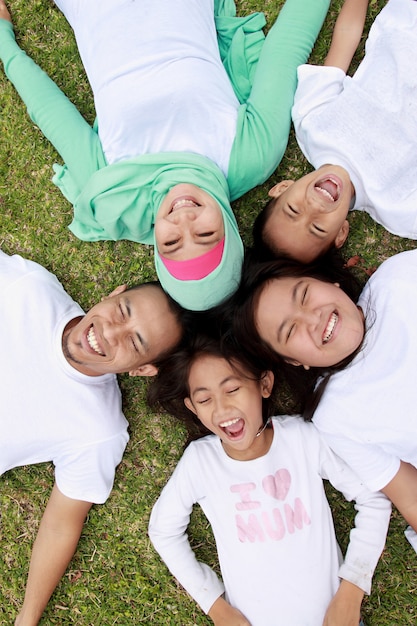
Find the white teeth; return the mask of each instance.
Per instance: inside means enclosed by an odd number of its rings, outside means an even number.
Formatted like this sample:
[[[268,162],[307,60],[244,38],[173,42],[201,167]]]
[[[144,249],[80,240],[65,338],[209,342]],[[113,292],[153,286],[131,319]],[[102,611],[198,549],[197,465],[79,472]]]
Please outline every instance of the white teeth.
[[[315,187],[320,190],[320,191],[323,195],[327,196],[327,197],[330,201],[334,202],[334,198],[333,197],[327,190],[322,188],[323,187],[317,186],[319,187]]]
[[[175,202],[172,206],[172,210],[174,211],[181,208],[185,206],[194,207],[198,206],[196,203],[189,199],[180,199]]]
[[[96,339],[93,326],[92,325],[87,335],[87,339],[90,346],[95,352],[103,356],[104,354],[100,349],[98,345],[98,343]]]
[[[238,422],[240,418],[235,418],[224,422],[218,425],[222,428],[225,428],[230,426]]]
[[[324,333],[323,338],[323,343],[326,343],[331,339],[334,329],[339,318],[338,314],[334,311],[330,317],[330,318]]]

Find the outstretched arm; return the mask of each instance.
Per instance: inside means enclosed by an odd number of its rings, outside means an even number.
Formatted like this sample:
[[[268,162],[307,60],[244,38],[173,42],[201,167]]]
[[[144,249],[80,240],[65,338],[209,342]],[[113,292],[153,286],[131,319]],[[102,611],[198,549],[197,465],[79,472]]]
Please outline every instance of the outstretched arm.
[[[214,612],[211,616],[214,622],[221,626],[221,621],[215,621],[221,613],[222,606],[217,605],[220,613],[216,613],[216,603],[224,593],[224,587],[214,571],[206,564],[198,561],[188,539],[187,531],[193,506],[198,500],[197,493],[203,490],[194,484],[202,474],[202,470],[196,467],[192,449],[188,447],[154,506],[151,513],[148,532],[153,545],[172,574],[200,606],[205,613]]]
[[[417,533],[417,468],[409,463],[401,462],[400,468],[395,476],[382,491],[389,498],[406,520],[413,528]]]
[[[328,10],[330,0],[286,0],[275,23],[270,29],[264,42],[255,73],[251,92],[246,104],[241,104],[237,125],[237,131],[230,158],[228,178],[232,199],[236,198],[267,179],[280,163],[287,145],[291,123],[291,113],[297,82],[297,69],[299,65],[306,63],[319,33]]]
[[[50,597],[65,571],[74,553],[79,540],[85,519],[92,505],[92,503],[71,499],[63,495],[55,484],[40,524],[38,533],[33,547],[24,602],[21,610],[15,621],[15,626],[36,626],[38,623]]]
[[[10,16],[4,1],[0,0],[0,58],[4,65],[4,70],[25,104],[32,120],[52,144],[65,162],[77,187],[81,190],[94,172],[106,164],[101,145],[97,134],[61,90],[49,77],[16,43]]]
[[[328,53],[324,61],[324,65],[337,67],[347,72],[353,57],[358,46],[362,35],[365,21],[368,4],[368,0],[345,0],[335,24],[331,45]]]

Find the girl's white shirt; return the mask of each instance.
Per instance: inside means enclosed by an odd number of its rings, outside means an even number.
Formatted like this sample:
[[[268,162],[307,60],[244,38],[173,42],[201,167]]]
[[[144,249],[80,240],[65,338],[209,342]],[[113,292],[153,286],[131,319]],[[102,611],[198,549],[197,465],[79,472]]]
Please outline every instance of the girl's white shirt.
[[[330,450],[313,425],[297,417],[273,418],[274,437],[269,452],[260,458],[245,462],[232,459],[226,454],[218,437],[211,435],[189,445],[152,511],[149,530],[151,540],[172,573],[206,613],[225,588],[228,601],[242,612],[253,626],[274,626],[278,623],[308,626],[321,626],[328,605],[339,585],[339,577],[345,578],[369,593],[372,575],[385,542],[391,507],[389,501],[380,493],[370,493],[347,466]],[[197,503],[201,506],[214,531],[224,587],[213,570],[197,560],[188,540],[187,529],[192,508]],[[349,547],[343,565],[335,534],[333,522],[322,479],[326,478],[350,500],[356,499],[356,527],[351,531]]]
[[[396,474],[402,460],[417,466],[417,423],[416,419],[417,391],[415,380],[417,345],[417,293],[415,287],[417,283],[417,249],[391,257],[381,265],[365,286],[358,303],[365,313],[367,329],[363,346],[360,352],[346,369],[332,376],[313,418],[314,423],[337,454],[346,460],[370,489],[379,490],[386,486]]]

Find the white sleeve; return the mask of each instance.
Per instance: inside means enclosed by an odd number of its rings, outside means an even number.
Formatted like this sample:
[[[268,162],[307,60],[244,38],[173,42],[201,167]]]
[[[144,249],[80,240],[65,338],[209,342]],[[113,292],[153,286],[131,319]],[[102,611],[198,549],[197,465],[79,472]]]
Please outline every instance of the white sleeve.
[[[9,255],[0,250],[0,287],[3,289],[16,282],[20,279],[25,277],[29,274],[33,274],[35,273],[41,277],[48,277],[47,280],[52,280],[58,282],[55,276],[51,274],[46,269],[35,262],[24,258],[19,255]]]
[[[297,72],[298,82],[292,109],[292,118],[297,140],[302,151],[309,159],[309,147],[312,139],[310,135],[310,122],[309,113],[316,113],[319,108],[325,106],[339,96],[344,87],[344,82],[347,78],[345,73],[339,68],[327,66],[320,66],[306,64],[299,66]]]
[[[350,531],[350,540],[344,561],[339,570],[339,576],[361,588],[365,593],[369,594],[371,589],[372,576],[385,544],[391,512],[391,502],[380,492],[371,492],[362,484],[356,475],[345,462],[332,452],[322,439],[321,465],[323,478],[327,478],[335,488],[342,492],[348,501],[355,500],[356,515],[354,528]]]
[[[224,587],[213,570],[205,564],[198,561],[191,547],[188,539],[187,530],[193,505],[197,502],[197,498],[191,477],[197,477],[202,474],[192,461],[192,454],[187,454],[191,448],[188,448],[154,506],[151,514],[148,532],[153,545],[173,575],[200,606],[206,614],[214,603],[224,592]]]
[[[327,443],[330,448],[343,460],[348,460],[348,464],[353,470],[367,488],[372,491],[378,491],[384,488],[394,477],[398,471],[400,466],[400,458],[387,452],[375,443],[367,443],[360,441],[355,441],[346,434],[335,435],[324,430],[320,427],[321,436]]]

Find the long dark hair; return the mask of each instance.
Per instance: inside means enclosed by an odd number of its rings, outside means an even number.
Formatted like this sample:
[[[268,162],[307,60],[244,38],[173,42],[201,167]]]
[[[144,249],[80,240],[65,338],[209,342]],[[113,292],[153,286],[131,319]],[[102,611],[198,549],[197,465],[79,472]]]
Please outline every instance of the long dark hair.
[[[204,427],[196,415],[185,406],[184,399],[190,396],[189,381],[189,373],[194,362],[203,355],[208,355],[224,359],[242,376],[255,380],[260,381],[265,371],[253,360],[248,357],[246,353],[242,353],[240,349],[230,336],[220,337],[220,338],[198,333],[189,341],[162,363],[156,376],[148,387],[147,398],[149,406],[153,409],[163,409],[186,424],[189,435],[188,441],[201,437],[212,432]],[[271,396],[263,399],[263,418],[264,424],[274,413],[274,388]]]
[[[232,332],[238,342],[251,358],[256,358],[259,365],[265,370],[279,371],[288,384],[295,398],[296,410],[302,412],[306,420],[311,418],[330,376],[348,365],[353,359],[361,347],[337,364],[325,368],[313,367],[307,370],[300,366],[291,365],[264,340],[260,336],[255,323],[255,314],[262,291],[272,280],[289,277],[293,278],[310,277],[326,282],[338,283],[351,300],[356,303],[363,287],[354,274],[345,266],[342,256],[336,252],[330,260],[328,255],[319,258],[310,264],[304,264],[285,257],[278,257],[273,260],[261,262],[255,252],[248,251],[244,264],[240,286],[233,298]]]

